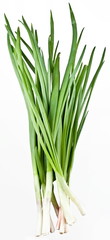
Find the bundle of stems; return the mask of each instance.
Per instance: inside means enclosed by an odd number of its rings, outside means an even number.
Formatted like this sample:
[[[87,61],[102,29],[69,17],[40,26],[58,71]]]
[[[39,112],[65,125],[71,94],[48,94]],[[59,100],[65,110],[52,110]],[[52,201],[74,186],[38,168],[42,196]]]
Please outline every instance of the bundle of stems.
[[[39,46],[38,39],[37,30],[34,29],[33,25],[29,26],[23,16],[21,22],[28,34],[30,45],[21,37],[19,26],[14,34],[6,15],[5,16],[7,35],[7,40],[8,48],[13,66],[21,88],[27,108],[29,123],[30,149],[31,149],[32,162],[34,181],[37,210],[37,236],[48,234],[50,232],[54,232],[55,228],[51,216],[51,208],[53,205],[57,218],[57,222],[56,227],[61,234],[67,232],[67,227],[75,222],[75,217],[71,214],[70,205],[70,199],[74,203],[83,216],[85,213],[78,200],[70,190],[70,176],[74,160],[74,156],[76,147],[83,127],[88,113],[88,106],[96,80],[104,62],[105,50],[103,51],[101,59],[91,80],[88,82],[90,73],[95,50],[95,46],[91,53],[87,64],[83,64],[83,59],[87,45],[85,45],[78,59],[76,57],[79,45],[82,35],[84,29],[83,28],[78,38],[76,20],[70,4],[69,5],[70,14],[72,29],[72,41],[70,53],[65,72],[62,81],[60,78],[60,54],[58,51],[58,47],[59,41],[54,48],[54,22],[52,12],[50,12],[50,34],[48,40],[48,63],[46,66],[43,52]],[[59,201],[56,195],[54,185],[55,180],[58,189]],[[27,53],[24,52],[24,45]],[[28,51],[31,56],[28,58]]]

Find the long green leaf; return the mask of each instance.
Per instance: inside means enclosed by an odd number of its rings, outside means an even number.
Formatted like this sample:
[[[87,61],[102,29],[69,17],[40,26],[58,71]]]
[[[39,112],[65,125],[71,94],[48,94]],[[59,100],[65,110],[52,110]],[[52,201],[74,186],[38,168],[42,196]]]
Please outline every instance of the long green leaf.
[[[59,61],[60,55],[58,54],[55,65],[53,70],[53,74],[52,89],[50,103],[49,119],[50,123],[50,124],[53,130],[55,123],[55,117],[57,109],[58,99],[59,95],[60,81],[60,76]]]

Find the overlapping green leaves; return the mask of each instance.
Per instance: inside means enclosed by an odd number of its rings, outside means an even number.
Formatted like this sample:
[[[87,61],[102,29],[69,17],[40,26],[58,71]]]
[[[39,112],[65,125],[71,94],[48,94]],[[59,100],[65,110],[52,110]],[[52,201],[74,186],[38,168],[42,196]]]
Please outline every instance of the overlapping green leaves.
[[[30,46],[21,36],[19,27],[14,35],[7,18],[5,15],[7,34],[7,39],[8,47],[13,66],[23,93],[27,108],[30,124],[30,128],[33,133],[31,139],[31,144],[32,156],[34,156],[33,161],[34,166],[38,168],[41,183],[45,181],[45,175],[42,170],[43,163],[46,168],[48,162],[55,173],[59,172],[60,175],[64,176],[66,181],[68,181],[74,158],[74,152],[88,112],[88,106],[95,83],[104,62],[105,52],[105,48],[104,50],[99,64],[89,84],[89,80],[95,49],[94,47],[91,53],[89,60],[85,66],[83,63],[83,59],[86,49],[86,45],[84,46],[77,62],[76,61],[77,52],[81,39],[84,28],[81,33],[78,39],[77,26],[74,14],[69,3],[72,32],[72,41],[69,58],[67,62],[67,65],[62,82],[60,78],[60,53],[57,53],[59,41],[54,49],[54,22],[52,12],[50,14],[50,34],[48,40],[48,64],[45,63],[43,52],[39,46],[37,33],[32,24],[30,28],[23,16],[22,18],[22,23],[28,35],[30,42]],[[27,49],[27,50],[33,59],[33,64],[24,51],[23,44]],[[34,141],[32,139],[34,135]]]

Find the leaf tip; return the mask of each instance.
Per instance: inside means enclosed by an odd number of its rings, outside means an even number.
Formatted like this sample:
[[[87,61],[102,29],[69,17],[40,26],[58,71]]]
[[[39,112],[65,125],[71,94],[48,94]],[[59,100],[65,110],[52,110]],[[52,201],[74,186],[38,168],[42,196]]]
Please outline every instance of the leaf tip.
[[[84,49],[85,51],[87,47],[87,44],[85,44]]]
[[[20,28],[18,26],[17,31],[17,35],[20,36]]]
[[[104,62],[105,55],[106,51],[106,46],[103,51],[102,56],[101,62]]]
[[[22,21],[25,22],[24,16],[22,14]]]
[[[52,18],[52,10],[50,8],[50,15]]]
[[[53,14],[51,9],[50,12],[50,19],[53,23]]]
[[[92,51],[93,55],[96,49],[96,46],[94,46]]]
[[[7,18],[5,12],[4,15],[5,21]]]
[[[69,2],[69,7],[71,20],[72,25],[74,25],[75,24],[76,26],[76,21],[75,16],[70,3]],[[76,28],[77,30],[77,27]]]
[[[68,3],[70,12],[71,18],[73,14],[72,8],[70,3]]]
[[[5,13],[4,12],[4,17],[7,25],[9,25],[9,22],[7,17]]]
[[[81,36],[82,35],[85,29],[85,27],[83,27],[81,32]]]
[[[68,2],[69,8],[70,9],[72,10],[70,2]]]
[[[104,49],[104,53],[106,53],[106,46]]]

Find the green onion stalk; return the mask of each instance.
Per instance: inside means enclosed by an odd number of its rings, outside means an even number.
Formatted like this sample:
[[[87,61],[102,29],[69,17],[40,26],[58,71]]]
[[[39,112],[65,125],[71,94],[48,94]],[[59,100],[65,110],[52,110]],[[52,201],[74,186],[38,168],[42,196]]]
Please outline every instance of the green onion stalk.
[[[37,211],[37,216],[38,220],[37,225],[37,236],[45,235],[58,229],[60,233],[64,233],[68,231],[68,225],[72,225],[75,221],[75,218],[72,214],[70,208],[70,200],[74,203],[83,216],[85,213],[79,201],[70,189],[70,181],[71,171],[73,166],[76,147],[83,127],[88,113],[88,106],[95,83],[104,62],[105,52],[105,48],[102,54],[101,59],[95,72],[89,83],[89,81],[92,64],[95,51],[95,46],[92,50],[87,64],[82,63],[86,48],[85,44],[78,59],[77,54],[80,41],[83,33],[83,28],[78,38],[76,19],[69,3],[70,16],[72,29],[72,42],[69,57],[63,79],[60,76],[60,53],[58,50],[59,40],[55,46],[54,41],[54,22],[52,12],[50,12],[50,34],[48,40],[48,61],[46,65],[43,52],[39,46],[37,30],[32,26],[34,25],[29,26],[23,16],[20,22],[27,32],[30,42],[30,46],[21,35],[19,26],[14,34],[12,30],[9,21],[5,15],[7,34],[7,44],[12,63],[22,91],[26,105],[29,122],[29,130],[30,146],[32,161]],[[51,214],[51,209],[53,205],[57,218],[56,226],[54,225]],[[58,191],[58,196],[56,196],[55,185],[55,181]]]

